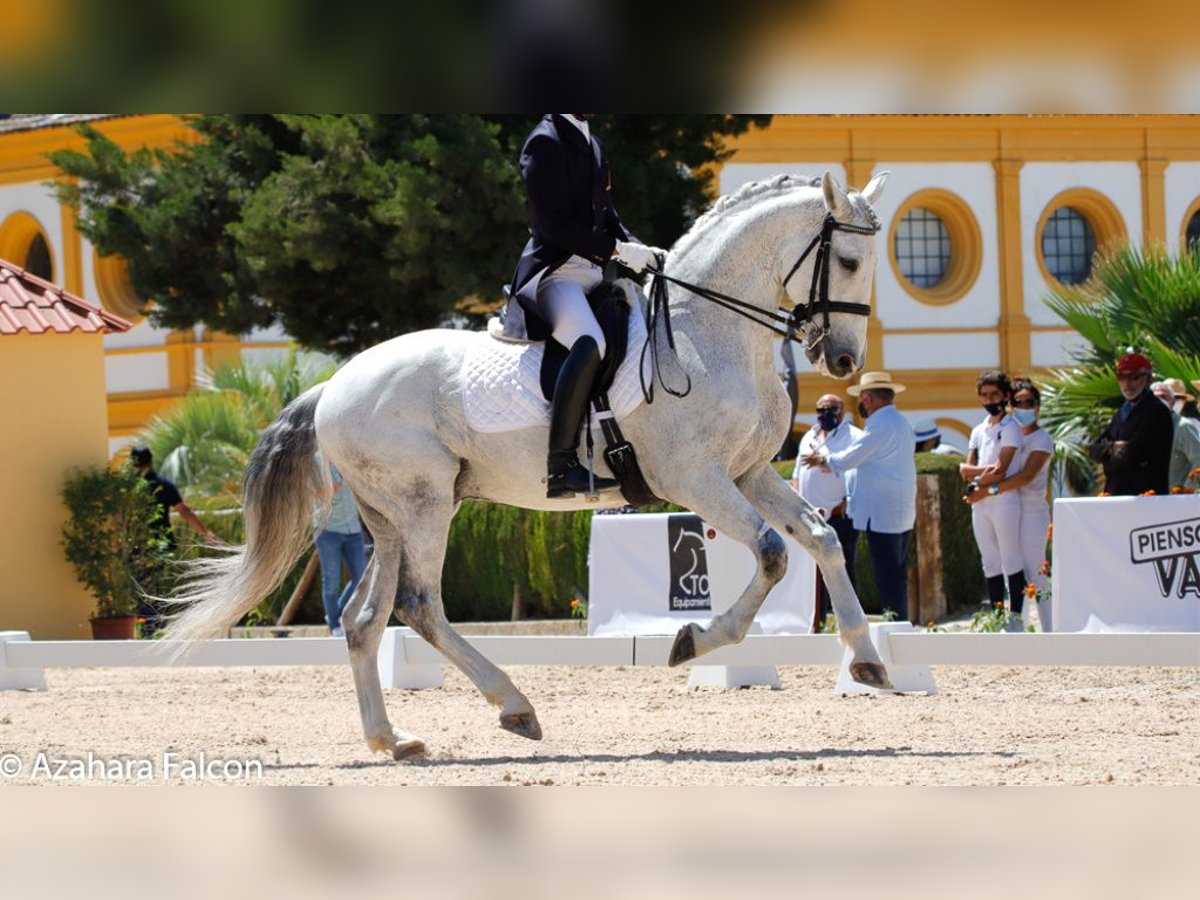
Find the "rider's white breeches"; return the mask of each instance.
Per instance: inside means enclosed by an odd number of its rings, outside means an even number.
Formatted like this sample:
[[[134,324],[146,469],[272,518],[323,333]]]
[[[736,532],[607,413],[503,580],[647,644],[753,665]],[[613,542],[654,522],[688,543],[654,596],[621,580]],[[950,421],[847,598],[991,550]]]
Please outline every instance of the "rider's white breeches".
[[[573,256],[550,275],[542,279],[538,288],[538,299],[551,324],[553,338],[569,350],[580,337],[591,336],[597,344],[601,357],[605,355],[606,345],[603,333],[586,299],[586,291],[599,284],[603,278],[602,269],[581,258]]]

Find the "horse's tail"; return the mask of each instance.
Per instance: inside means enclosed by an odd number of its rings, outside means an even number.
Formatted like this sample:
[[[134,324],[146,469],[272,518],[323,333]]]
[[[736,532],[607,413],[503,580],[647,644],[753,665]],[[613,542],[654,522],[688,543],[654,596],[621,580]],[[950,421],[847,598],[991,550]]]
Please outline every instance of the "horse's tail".
[[[315,410],[324,385],[314,386],[286,407],[264,432],[252,454],[244,478],[243,504],[246,544],[224,557],[201,559],[187,565],[184,587],[169,602],[187,605],[185,609],[171,620],[164,636],[171,641],[218,638],[282,582],[310,541],[313,506],[329,476],[316,465]]]

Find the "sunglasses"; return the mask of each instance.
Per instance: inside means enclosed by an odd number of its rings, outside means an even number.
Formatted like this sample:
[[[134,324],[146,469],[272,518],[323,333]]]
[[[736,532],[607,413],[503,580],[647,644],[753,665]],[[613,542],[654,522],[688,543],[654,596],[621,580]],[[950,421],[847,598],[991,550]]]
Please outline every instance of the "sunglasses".
[[[1138,373],[1130,374],[1118,373],[1116,377],[1118,381],[1137,381],[1151,377],[1148,373]]]
[[[824,407],[817,407],[815,411],[819,414],[825,412],[832,412],[836,413],[841,412],[841,407],[833,407],[828,406]]]
[[[1015,408],[1026,409],[1032,409],[1037,408],[1039,404],[1036,400],[1031,399],[1027,400],[1015,400],[1011,401],[1011,405]]]

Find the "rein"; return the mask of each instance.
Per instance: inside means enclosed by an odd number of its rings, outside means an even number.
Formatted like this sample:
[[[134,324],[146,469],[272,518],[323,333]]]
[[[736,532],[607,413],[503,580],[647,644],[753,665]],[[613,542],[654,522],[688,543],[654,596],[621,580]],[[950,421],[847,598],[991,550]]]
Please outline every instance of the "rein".
[[[784,288],[814,249],[818,247],[807,305],[794,307],[790,313],[764,308],[728,295],[666,275],[661,269],[649,269],[654,277],[650,298],[649,331],[642,349],[639,373],[645,402],[652,403],[654,394],[653,375],[648,387],[643,373],[646,351],[651,352],[655,375],[669,394],[681,398],[690,393],[691,381],[686,372],[687,385],[680,391],[673,390],[662,378],[659,360],[657,321],[662,317],[670,354],[679,364],[670,320],[668,282],[733,312],[789,340],[799,341],[819,315],[822,319],[821,329],[805,343],[805,351],[812,351],[828,334],[830,313],[841,313],[869,316],[872,310],[869,304],[833,300],[829,298],[829,263],[832,233],[837,230],[866,235],[876,234],[881,228],[878,224],[863,226],[838,221],[831,213],[826,213],[821,230],[805,248],[782,282]]]

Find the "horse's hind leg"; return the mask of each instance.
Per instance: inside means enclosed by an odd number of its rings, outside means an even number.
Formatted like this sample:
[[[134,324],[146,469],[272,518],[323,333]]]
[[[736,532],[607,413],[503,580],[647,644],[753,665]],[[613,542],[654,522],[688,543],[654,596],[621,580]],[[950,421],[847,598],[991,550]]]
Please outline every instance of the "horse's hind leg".
[[[817,561],[829,590],[841,640],[854,654],[849,670],[853,679],[873,687],[890,689],[892,685],[870,639],[867,621],[846,571],[844,557],[836,533],[827,525],[810,505],[803,501],[769,465],[764,464],[743,477],[739,483],[746,496],[774,527],[781,530],[807,550]]]
[[[406,523],[400,532],[401,560],[394,596],[397,616],[459,668],[475,685],[490,703],[500,708],[500,723],[503,728],[521,736],[536,740],[541,738],[541,730],[532,705],[504,673],[451,628],[445,616],[440,591],[442,572],[450,524],[456,504],[449,490],[443,496],[427,480],[407,499],[399,498],[408,509],[388,510],[394,521]]]
[[[375,538],[375,548],[368,567],[342,617],[365,737],[370,750],[389,753],[396,760],[424,753],[424,743],[414,735],[395,731],[388,719],[377,667],[378,648],[391,613],[400,563],[399,543],[394,528],[381,517],[364,508],[363,515]]]

